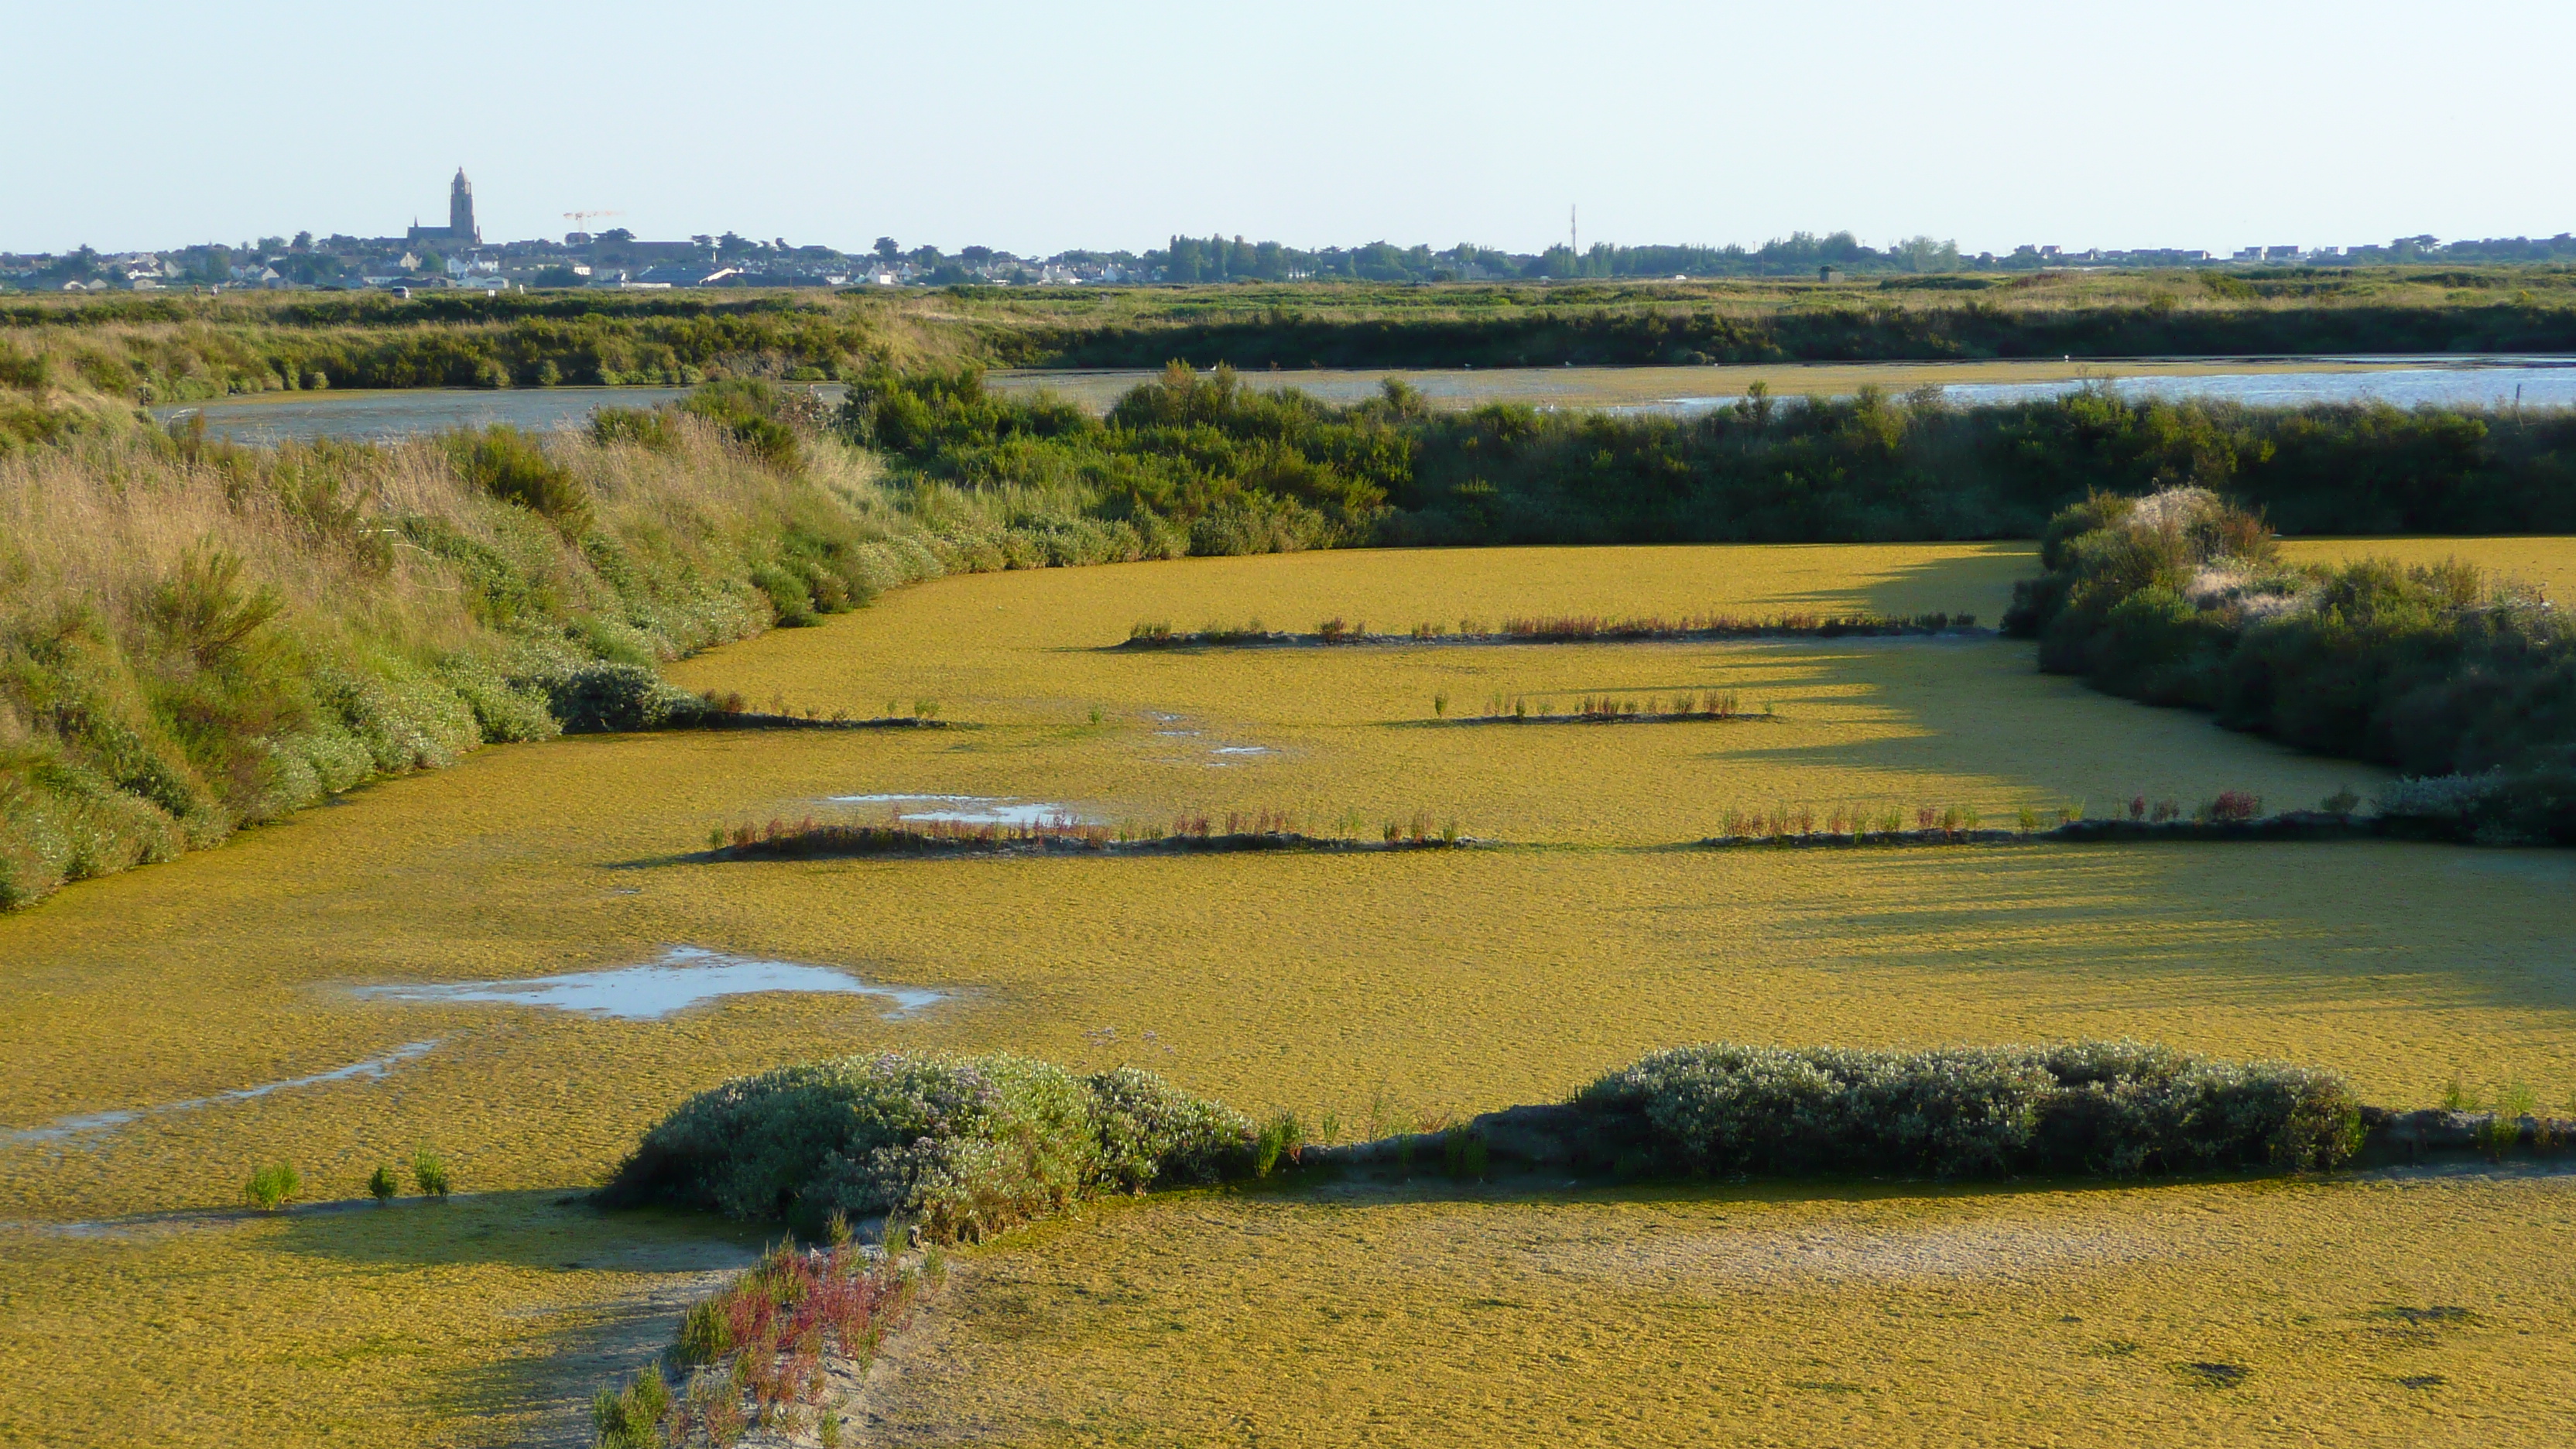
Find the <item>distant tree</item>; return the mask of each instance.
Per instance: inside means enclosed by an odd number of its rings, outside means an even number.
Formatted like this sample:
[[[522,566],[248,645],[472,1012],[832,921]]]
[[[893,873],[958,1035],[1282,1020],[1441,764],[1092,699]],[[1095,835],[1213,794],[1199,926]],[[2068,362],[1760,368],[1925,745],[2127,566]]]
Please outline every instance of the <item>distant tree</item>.
[[[961,249],[959,256],[963,261],[971,265],[982,265],[993,260],[995,253],[992,248],[976,245],[971,245]]]
[[[615,228],[597,235],[596,241],[602,243],[632,243],[634,239],[632,231],[626,228]]]
[[[1955,241],[1937,241],[1927,235],[1918,235],[1895,244],[1890,251],[1904,270],[1917,273],[1954,271],[1960,269],[1961,261]]]
[[[85,243],[75,251],[57,258],[39,272],[39,276],[51,281],[86,280],[99,275],[98,253]]]
[[[341,261],[335,257],[307,253],[291,255],[279,263],[280,274],[291,280],[308,285],[331,280],[341,274]]]
[[[258,243],[258,249],[264,253],[272,253],[282,251],[287,247],[286,239],[282,237],[262,237]]]
[[[312,250],[313,238],[310,230],[302,230],[297,233],[290,244],[290,250],[301,252]]]
[[[541,288],[570,288],[584,286],[587,280],[568,265],[560,265],[539,270],[531,280],[533,286]]]
[[[896,241],[891,236],[879,236],[873,244],[873,254],[883,262],[891,263],[901,259],[902,253]]]

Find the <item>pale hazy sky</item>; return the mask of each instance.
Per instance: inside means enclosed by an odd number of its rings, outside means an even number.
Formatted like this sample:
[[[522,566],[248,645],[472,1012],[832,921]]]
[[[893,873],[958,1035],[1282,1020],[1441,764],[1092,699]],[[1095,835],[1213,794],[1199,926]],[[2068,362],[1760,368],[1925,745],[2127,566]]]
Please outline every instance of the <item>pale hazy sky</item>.
[[[2447,238],[2576,230],[2576,3],[1900,4],[1570,3],[938,4],[187,4],[134,0],[116,7],[12,4],[0,40],[0,250],[129,249],[312,231],[380,235],[443,218],[448,177],[467,167],[489,239],[561,234],[566,211],[606,208],[647,239],[720,231],[861,249],[875,237],[1026,252],[1160,245],[1173,231],[1234,233],[1304,245],[1467,241],[1531,251],[1564,237],[1568,203],[1580,203],[1584,241],[1754,243],[1794,230],[1850,229],[1874,244],[1922,232],[1980,248],[2363,243],[2425,231]]]

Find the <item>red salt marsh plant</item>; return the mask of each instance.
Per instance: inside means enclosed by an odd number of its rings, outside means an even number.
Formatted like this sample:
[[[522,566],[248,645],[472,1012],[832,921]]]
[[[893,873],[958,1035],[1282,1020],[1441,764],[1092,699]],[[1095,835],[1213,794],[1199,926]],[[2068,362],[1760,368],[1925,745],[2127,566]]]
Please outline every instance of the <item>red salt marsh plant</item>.
[[[839,1438],[836,1407],[827,1401],[826,1357],[863,1374],[889,1332],[906,1323],[923,1297],[944,1282],[945,1264],[935,1244],[908,1259],[904,1229],[890,1225],[885,1250],[865,1248],[848,1240],[846,1227],[837,1227],[829,1248],[807,1250],[782,1242],[720,1293],[690,1309],[680,1330],[676,1356],[691,1368],[687,1391],[675,1403],[652,1367],[622,1394],[602,1390],[594,1407],[601,1445],[732,1444],[754,1425],[794,1435],[812,1431],[829,1443]]]

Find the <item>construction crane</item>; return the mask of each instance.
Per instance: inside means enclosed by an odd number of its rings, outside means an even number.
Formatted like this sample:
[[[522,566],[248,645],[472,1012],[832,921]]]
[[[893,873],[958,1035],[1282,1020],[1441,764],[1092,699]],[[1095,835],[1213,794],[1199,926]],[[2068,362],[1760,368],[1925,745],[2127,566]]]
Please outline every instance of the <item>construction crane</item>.
[[[623,211],[613,210],[590,210],[565,213],[561,214],[564,219],[574,223],[575,231],[588,231],[587,222],[594,218],[600,218],[621,216]]]

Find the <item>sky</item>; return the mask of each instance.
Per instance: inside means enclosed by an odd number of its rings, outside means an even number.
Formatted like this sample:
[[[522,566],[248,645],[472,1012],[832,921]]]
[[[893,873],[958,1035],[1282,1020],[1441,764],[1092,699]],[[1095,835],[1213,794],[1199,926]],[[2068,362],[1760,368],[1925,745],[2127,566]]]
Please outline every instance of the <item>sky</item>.
[[[1235,234],[1305,246],[1468,242],[1530,252],[1562,240],[1577,205],[1583,242],[1754,244],[1795,231],[1851,230],[1873,245],[1924,233],[1966,248],[2351,245],[2428,232],[2446,239],[2576,231],[2575,4],[2159,3],[2150,5],[1559,3],[1052,4],[666,3],[215,6],[132,0],[108,23],[78,5],[16,6],[0,37],[0,250],[135,249],[444,223],[448,178],[467,169],[487,240],[562,235],[577,210],[651,240],[720,232],[861,250],[875,239],[1031,253],[1159,247],[1174,232]]]

